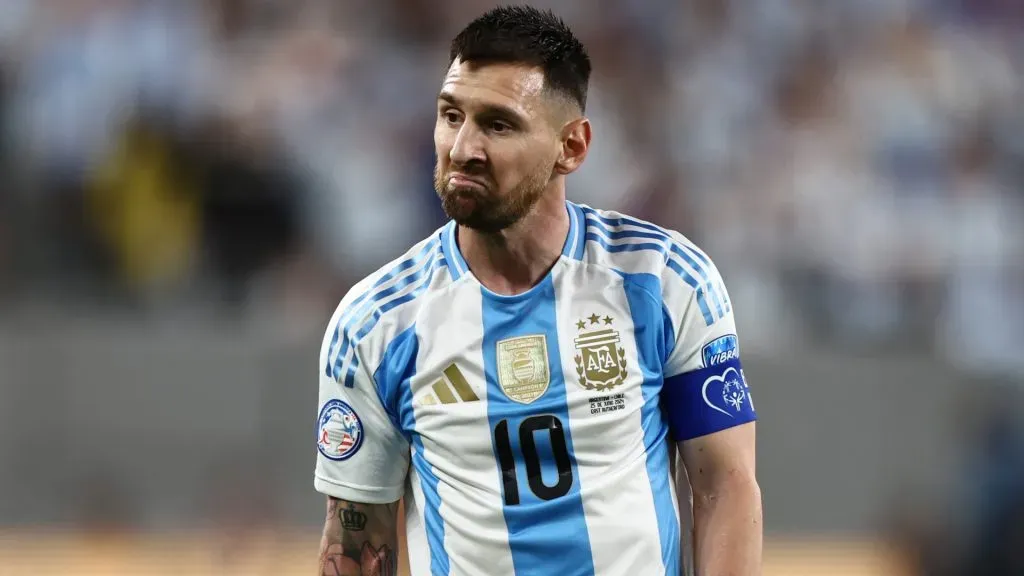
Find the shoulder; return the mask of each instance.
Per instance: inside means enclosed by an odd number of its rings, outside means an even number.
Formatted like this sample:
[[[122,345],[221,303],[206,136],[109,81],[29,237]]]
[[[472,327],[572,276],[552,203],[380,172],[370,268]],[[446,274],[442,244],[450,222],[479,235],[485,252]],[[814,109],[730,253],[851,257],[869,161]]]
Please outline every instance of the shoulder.
[[[659,226],[648,221],[617,212],[597,209],[584,205],[579,205],[585,220],[585,231],[587,261],[632,273],[646,273],[661,276],[667,272],[674,272],[688,280],[707,279],[717,274],[714,264],[705,252],[696,244],[679,232]]]
[[[651,280],[645,284],[656,284],[658,295],[670,309],[686,310],[689,302],[695,302],[706,323],[710,325],[726,315],[731,307],[720,273],[711,258],[695,243],[679,232],[618,212],[601,210],[580,205],[585,222],[586,251],[585,261],[590,264],[607,267],[625,276],[640,275]]]
[[[392,260],[358,282],[349,290],[340,303],[338,309],[344,311],[356,308],[379,309],[394,301],[398,295],[408,296],[410,301],[422,295],[435,277],[446,272],[446,258],[441,246],[441,231],[439,230],[416,244],[400,256]]]
[[[451,281],[441,239],[441,229],[434,233],[357,283],[344,296],[334,312],[328,325],[321,350],[321,361],[332,366],[344,359],[335,357],[343,350],[352,349],[354,355],[367,340],[386,345],[389,341],[414,323],[416,308],[428,300],[431,293],[441,289]]]

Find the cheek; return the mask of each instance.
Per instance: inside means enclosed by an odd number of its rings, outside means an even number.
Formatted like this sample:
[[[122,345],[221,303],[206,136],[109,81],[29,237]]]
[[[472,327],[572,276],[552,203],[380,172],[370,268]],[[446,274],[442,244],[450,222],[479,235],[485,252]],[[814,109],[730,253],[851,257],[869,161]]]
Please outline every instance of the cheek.
[[[433,135],[435,150],[439,162],[447,162],[452,145],[452,138],[449,130],[439,122],[435,126]]]
[[[521,176],[532,181],[545,180],[549,178],[558,159],[558,155],[549,153],[535,153],[523,164]],[[538,150],[542,146],[539,143]]]

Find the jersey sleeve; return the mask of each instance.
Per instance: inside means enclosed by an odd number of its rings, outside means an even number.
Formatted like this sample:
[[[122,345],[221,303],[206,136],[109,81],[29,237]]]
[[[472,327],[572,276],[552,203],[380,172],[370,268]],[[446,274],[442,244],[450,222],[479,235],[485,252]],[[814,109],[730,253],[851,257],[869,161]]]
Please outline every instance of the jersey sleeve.
[[[711,260],[696,248],[680,244],[679,258],[670,260],[662,278],[662,294],[665,319],[670,337],[667,355],[663,368],[664,380],[662,399],[673,437],[679,442],[706,435],[756,420],[756,413],[740,360],[739,344],[731,302],[721,276]]]
[[[372,370],[373,354],[359,348],[340,325],[344,319],[343,306],[332,321],[321,349],[319,369],[319,398],[316,431],[317,458],[313,484],[317,491],[329,496],[362,503],[390,503],[399,500],[402,495],[409,463],[409,446],[406,439],[397,428],[379,394]]]

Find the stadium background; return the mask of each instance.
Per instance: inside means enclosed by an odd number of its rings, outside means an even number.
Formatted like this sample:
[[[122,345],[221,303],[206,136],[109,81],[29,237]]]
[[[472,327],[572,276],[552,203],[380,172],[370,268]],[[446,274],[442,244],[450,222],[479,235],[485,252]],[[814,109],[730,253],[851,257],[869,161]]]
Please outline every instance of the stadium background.
[[[449,37],[490,2],[478,0],[0,0],[0,575],[313,574],[323,502],[311,488],[316,352],[330,311],[351,283],[438,226],[442,219],[431,188],[433,104]],[[597,130],[591,157],[569,184],[571,199],[628,212],[683,231],[715,257],[733,294],[748,374],[758,391],[760,476],[766,503],[766,575],[890,576],[1024,574],[1024,4],[1017,0],[548,0],[589,44],[596,67],[589,111]]]

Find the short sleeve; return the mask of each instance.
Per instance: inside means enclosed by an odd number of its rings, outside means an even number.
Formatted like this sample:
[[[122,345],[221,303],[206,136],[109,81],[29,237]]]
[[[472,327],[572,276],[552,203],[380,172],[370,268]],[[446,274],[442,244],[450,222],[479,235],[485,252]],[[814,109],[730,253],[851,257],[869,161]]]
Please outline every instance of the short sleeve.
[[[345,315],[337,313],[325,337],[320,356],[319,373],[319,398],[315,440],[317,452],[314,480],[315,490],[329,496],[362,503],[390,503],[401,499],[409,463],[409,444],[396,427],[383,403],[367,361],[380,356],[358,349],[357,344],[338,326]]]
[[[686,257],[670,261],[662,277],[662,293],[665,321],[669,326],[669,346],[663,370],[664,378],[662,400],[673,436],[678,441],[692,439],[756,420],[756,414],[741,363],[739,343],[732,305],[722,278],[712,261],[694,246],[680,243],[680,252]]]

